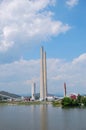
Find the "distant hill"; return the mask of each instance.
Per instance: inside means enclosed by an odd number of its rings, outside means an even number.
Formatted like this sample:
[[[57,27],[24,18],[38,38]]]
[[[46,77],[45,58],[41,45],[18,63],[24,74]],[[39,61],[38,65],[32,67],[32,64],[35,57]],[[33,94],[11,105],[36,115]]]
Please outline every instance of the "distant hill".
[[[8,97],[13,98],[20,98],[21,96],[11,93],[4,91],[0,91],[0,96]]]

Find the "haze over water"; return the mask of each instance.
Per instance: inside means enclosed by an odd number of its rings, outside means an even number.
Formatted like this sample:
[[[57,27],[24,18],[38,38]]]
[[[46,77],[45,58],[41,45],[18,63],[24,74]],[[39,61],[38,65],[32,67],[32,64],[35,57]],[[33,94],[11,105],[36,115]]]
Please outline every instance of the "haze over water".
[[[40,105],[22,106],[16,106],[11,105],[13,106],[0,106],[0,130],[86,130],[86,109],[76,109],[78,108],[70,109],[63,109],[58,107],[54,107],[50,105]]]

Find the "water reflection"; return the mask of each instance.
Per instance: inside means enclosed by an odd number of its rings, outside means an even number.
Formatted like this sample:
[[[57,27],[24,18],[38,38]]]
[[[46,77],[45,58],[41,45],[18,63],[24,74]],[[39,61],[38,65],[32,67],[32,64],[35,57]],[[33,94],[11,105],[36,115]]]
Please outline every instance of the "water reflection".
[[[39,129],[44,130],[48,130],[48,126],[47,117],[47,105],[40,105],[40,126],[41,128]]]
[[[0,130],[86,130],[86,109],[64,109],[53,107],[51,106],[53,105],[32,105],[30,106],[0,106]]]

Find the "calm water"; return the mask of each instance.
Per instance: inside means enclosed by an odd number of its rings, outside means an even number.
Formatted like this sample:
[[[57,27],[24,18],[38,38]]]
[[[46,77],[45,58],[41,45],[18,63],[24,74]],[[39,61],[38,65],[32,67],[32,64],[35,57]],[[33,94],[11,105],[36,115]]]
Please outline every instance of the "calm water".
[[[29,106],[0,106],[0,130],[86,130],[86,109],[64,109],[53,107],[50,105],[33,105]]]

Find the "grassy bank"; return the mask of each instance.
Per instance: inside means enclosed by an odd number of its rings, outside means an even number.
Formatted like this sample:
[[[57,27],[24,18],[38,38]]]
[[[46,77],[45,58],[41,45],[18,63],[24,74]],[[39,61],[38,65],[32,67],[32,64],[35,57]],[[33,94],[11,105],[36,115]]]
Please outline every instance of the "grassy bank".
[[[18,102],[14,101],[9,102],[7,101],[0,101],[0,105],[34,105],[47,104],[51,104],[51,102],[46,101],[48,102],[44,101],[31,101],[27,102],[23,101],[16,101]]]
[[[61,101],[53,101],[52,104],[54,106],[61,107],[62,106]]]

